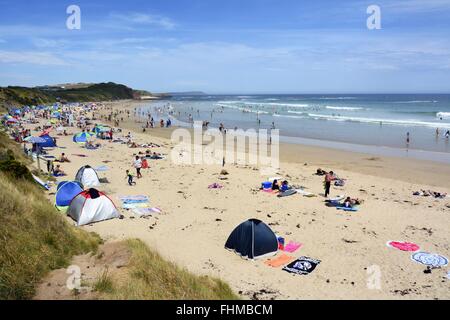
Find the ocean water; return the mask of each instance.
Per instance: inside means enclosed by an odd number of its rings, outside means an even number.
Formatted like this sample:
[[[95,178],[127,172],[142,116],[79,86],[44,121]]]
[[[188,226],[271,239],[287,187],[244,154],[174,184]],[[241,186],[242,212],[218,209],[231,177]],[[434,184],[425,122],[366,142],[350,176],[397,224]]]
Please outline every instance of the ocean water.
[[[450,129],[450,95],[425,95],[387,94],[385,95],[222,95],[182,96],[154,103],[142,112],[153,112],[162,106],[170,106],[173,115],[176,119],[175,124],[186,125],[191,114],[194,120],[211,122],[210,126],[217,126],[221,123],[231,129],[237,127],[241,129],[257,128],[270,129],[273,122],[285,141],[311,144],[335,146],[336,148],[353,150],[357,149],[378,150],[384,154],[388,151],[402,155],[407,152],[407,156],[422,154],[422,158],[450,161],[450,141],[444,137],[445,132]],[[407,132],[410,137],[410,143],[406,142]],[[435,135],[438,127],[440,135]]]

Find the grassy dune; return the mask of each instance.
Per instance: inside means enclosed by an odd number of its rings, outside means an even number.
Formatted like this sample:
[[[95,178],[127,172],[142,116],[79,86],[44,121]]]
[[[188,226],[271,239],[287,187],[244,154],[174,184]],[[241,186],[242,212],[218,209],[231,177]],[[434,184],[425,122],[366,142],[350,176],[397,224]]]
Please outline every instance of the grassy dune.
[[[70,226],[45,197],[43,190],[34,182],[26,165],[29,161],[23,157],[19,146],[12,142],[4,133],[0,133],[0,206],[0,299],[28,299],[34,296],[36,287],[50,271],[67,267],[74,256],[91,252],[90,256],[96,257],[95,265],[99,263],[102,253],[95,254],[102,240],[96,235],[88,233],[81,229]],[[128,240],[123,243],[123,247],[130,253],[129,261],[124,268],[109,271],[106,265],[104,271],[91,286],[99,299],[126,299],[133,300],[140,299],[159,300],[170,299],[207,300],[238,299],[229,286],[220,280],[205,276],[201,277],[194,275],[172,263],[166,261],[157,253],[149,248],[139,240]]]
[[[29,170],[22,164],[25,162],[16,146],[1,132],[0,137],[0,197],[0,299],[27,299],[33,296],[36,284],[51,270],[64,267],[68,265],[73,255],[96,250],[101,238],[70,226],[49,202],[40,188],[31,180]],[[22,173],[19,177],[16,173]]]
[[[206,276],[196,276],[172,263],[166,261],[156,252],[148,248],[141,240],[125,240],[125,247],[132,253],[127,267],[121,272],[112,273],[106,270],[102,273],[93,287],[99,294],[99,299],[108,299],[121,300],[125,299],[136,300],[232,300],[239,299],[232,291],[228,285],[220,280]]]

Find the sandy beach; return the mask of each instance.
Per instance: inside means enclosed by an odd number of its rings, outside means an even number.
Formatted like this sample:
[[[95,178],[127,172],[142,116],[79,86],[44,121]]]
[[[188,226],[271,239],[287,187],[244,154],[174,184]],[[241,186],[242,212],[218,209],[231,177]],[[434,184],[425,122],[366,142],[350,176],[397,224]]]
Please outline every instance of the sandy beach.
[[[425,273],[426,267],[411,260],[410,253],[387,247],[386,242],[390,240],[415,242],[425,251],[450,257],[450,198],[438,199],[412,195],[415,190],[427,189],[450,193],[450,167],[444,164],[415,160],[372,156],[307,146],[284,144],[280,146],[280,170],[277,174],[293,184],[304,186],[306,190],[320,196],[309,198],[298,195],[281,198],[257,190],[268,176],[261,176],[257,167],[226,164],[227,180],[217,180],[223,167],[219,165],[174,165],[169,155],[173,144],[170,140],[171,129],[149,129],[144,134],[131,116],[120,124],[123,136],[130,130],[136,143],[155,143],[161,146],[150,150],[166,155],[166,160],[149,161],[150,168],[143,171],[143,176],[134,187],[127,184],[125,170],[132,170],[133,156],[147,148],[130,148],[123,144],[101,141],[102,147],[97,150],[87,150],[72,142],[72,136],[56,136],[58,145],[50,154],[59,157],[63,151],[72,162],[60,164],[68,176],[57,180],[72,180],[80,167],[88,164],[94,167],[105,165],[109,167],[108,171],[99,173],[100,177],[109,180],[99,188],[105,192],[120,206],[119,195],[149,195],[151,205],[162,209],[163,213],[149,218],[135,218],[131,212],[120,209],[125,218],[106,221],[82,227],[88,231],[96,232],[104,239],[114,241],[129,238],[138,238],[159,251],[164,257],[197,274],[207,274],[221,278],[245,299],[450,299],[450,280],[446,278],[448,267]],[[264,264],[264,260],[248,261],[225,249],[224,245],[229,235],[236,226],[249,218],[257,218],[268,224],[277,235],[304,245],[291,256],[297,257],[304,256],[322,260],[316,270],[307,276],[294,275]],[[323,177],[315,175],[317,168],[332,170],[347,181],[345,187],[333,187],[331,196],[342,195],[363,199],[363,204],[358,212],[344,212],[325,206],[323,194]],[[374,266],[380,270],[381,288],[369,289],[367,284]],[[133,102],[121,101],[107,104],[114,109],[131,110],[139,104]],[[222,189],[207,189],[214,182],[224,185]],[[69,128],[70,133],[78,133],[78,128]],[[105,116],[109,111],[101,111]]]

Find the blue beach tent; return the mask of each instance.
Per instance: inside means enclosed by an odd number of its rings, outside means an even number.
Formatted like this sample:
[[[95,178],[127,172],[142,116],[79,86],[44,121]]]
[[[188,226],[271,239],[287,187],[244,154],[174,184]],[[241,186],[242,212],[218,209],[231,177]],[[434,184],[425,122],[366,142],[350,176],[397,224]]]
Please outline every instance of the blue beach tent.
[[[225,245],[226,249],[234,251],[241,256],[250,259],[256,259],[269,256],[272,256],[276,254],[278,250],[278,241],[276,236],[272,230],[262,221],[255,219],[251,219],[244,222],[234,229],[234,230],[229,237]]]
[[[46,134],[39,137],[45,140],[46,141],[42,143],[38,143],[39,146],[43,148],[51,148],[56,147],[56,145],[53,138]]]
[[[80,183],[71,181],[65,181],[60,183],[59,183],[57,187],[56,198],[56,206],[59,207],[65,207],[69,206],[73,198],[83,191],[83,190]]]

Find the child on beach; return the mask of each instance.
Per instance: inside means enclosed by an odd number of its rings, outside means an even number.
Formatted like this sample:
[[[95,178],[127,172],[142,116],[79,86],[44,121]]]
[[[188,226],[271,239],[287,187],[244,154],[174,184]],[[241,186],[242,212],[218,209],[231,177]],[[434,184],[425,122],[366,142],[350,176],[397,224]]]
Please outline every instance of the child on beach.
[[[136,185],[136,183],[137,182],[133,181],[134,176],[131,174],[129,170],[126,170],[126,176],[127,174],[126,178],[128,178],[128,184],[131,186]]]

